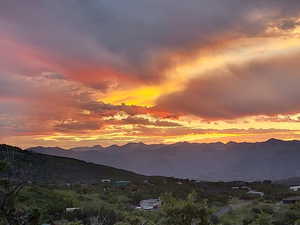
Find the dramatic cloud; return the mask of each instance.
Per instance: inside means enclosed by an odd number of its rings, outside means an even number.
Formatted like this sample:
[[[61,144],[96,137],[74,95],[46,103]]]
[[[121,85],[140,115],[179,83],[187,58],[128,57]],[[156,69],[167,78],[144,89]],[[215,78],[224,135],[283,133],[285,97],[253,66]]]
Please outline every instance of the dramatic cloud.
[[[246,116],[263,115],[289,114],[300,112],[300,90],[298,86],[300,82],[300,74],[298,68],[300,58],[300,54],[295,54],[297,55],[275,58],[256,60],[240,65],[227,65],[226,67],[216,70],[190,81],[184,90],[176,93],[161,97],[158,101],[158,105],[163,108],[166,108],[175,112],[192,114],[208,120],[232,119]]]
[[[0,137],[13,143],[39,143],[57,141],[98,141],[110,142],[150,141],[157,136],[157,142],[165,142],[163,137],[169,137],[166,142],[208,140],[211,136],[227,141],[229,137],[267,137],[272,134],[278,137],[292,138],[297,136],[296,131],[300,130],[296,114],[300,112],[300,92],[297,86],[300,81],[298,64],[300,57],[300,0],[255,0],[251,1],[231,0],[191,0],[187,1],[153,0],[112,1],[108,0],[62,0],[40,1],[28,0],[24,2],[10,0],[0,1]],[[260,128],[265,132],[259,133]]]
[[[66,132],[64,131],[80,132],[90,130],[97,130],[101,128],[101,124],[100,124],[95,121],[87,121],[83,122],[71,121],[65,122],[65,121],[60,124],[56,125],[55,128],[58,131]]]
[[[107,89],[107,82],[113,82],[114,79],[121,80],[124,86],[126,80],[124,76],[129,79],[156,80],[162,79],[162,72],[170,66],[210,45],[225,41],[232,38],[262,35],[270,22],[299,14],[300,5],[297,0],[282,1],[274,0],[263,1],[257,0],[243,2],[239,0],[212,0],[181,2],[166,0],[118,2],[93,0],[87,1],[76,0],[41,2],[30,0],[23,4],[15,0],[0,3],[1,33],[10,40],[14,40],[17,45],[26,46],[22,54],[27,54],[39,60],[40,67],[55,69],[57,72],[102,89],[103,81]],[[282,25],[283,29],[292,26],[287,22]]]
[[[179,127],[181,126],[179,123],[171,121],[162,120],[158,119],[154,120],[151,120],[147,118],[140,117],[128,116],[129,117],[119,120],[111,120],[106,122],[110,122],[113,124],[122,124],[141,125],[146,125],[158,127]]]
[[[116,116],[121,113],[125,113],[129,117],[118,124],[144,124],[159,126],[180,126],[174,122],[160,120],[160,118],[173,118],[177,116],[173,113],[156,110],[152,107],[147,107],[123,104],[119,105],[108,104],[94,99],[95,90],[84,87],[76,82],[65,80],[63,75],[48,73],[44,73],[43,75],[35,77],[31,77],[20,75],[0,76],[0,126],[6,129],[0,135],[6,135],[10,134],[23,135],[26,133],[47,133],[56,132],[75,133],[99,130],[103,126],[112,124],[112,122],[102,120],[106,117]],[[133,117],[137,115],[151,115],[158,118],[154,121]]]
[[[134,115],[151,114],[161,118],[175,118],[178,116],[172,112],[160,110],[153,107],[145,107],[141,106],[129,105],[124,104],[118,105],[109,104],[97,101],[89,101],[86,99],[85,101],[81,101],[80,106],[81,109],[84,109],[96,114],[99,116],[103,117],[108,116],[113,116],[119,113],[120,112],[124,112],[129,115],[134,116]]]

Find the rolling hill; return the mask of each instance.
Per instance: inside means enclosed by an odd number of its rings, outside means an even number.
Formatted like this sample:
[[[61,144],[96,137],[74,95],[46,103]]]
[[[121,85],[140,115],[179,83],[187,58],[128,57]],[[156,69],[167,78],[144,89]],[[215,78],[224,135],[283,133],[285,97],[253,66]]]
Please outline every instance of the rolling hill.
[[[98,165],[93,163],[89,163],[75,159],[61,157],[42,154],[22,150],[19,148],[6,145],[0,145],[0,159],[7,159],[11,164],[9,172],[5,174],[1,173],[3,177],[8,175],[15,179],[27,179],[32,181],[50,183],[94,183],[99,181],[104,178],[111,178],[123,180],[143,180],[144,176],[123,170],[101,165]]]

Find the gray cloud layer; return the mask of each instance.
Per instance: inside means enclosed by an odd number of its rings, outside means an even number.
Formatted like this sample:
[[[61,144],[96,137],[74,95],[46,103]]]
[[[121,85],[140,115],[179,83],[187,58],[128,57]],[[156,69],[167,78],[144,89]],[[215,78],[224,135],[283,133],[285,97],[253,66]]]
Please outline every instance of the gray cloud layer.
[[[217,70],[193,80],[189,82],[185,90],[162,97],[158,100],[158,106],[164,108],[177,112],[186,113],[196,115],[209,120],[222,119],[232,119],[246,116],[259,115],[271,115],[291,113],[295,113],[300,111],[300,88],[299,90],[300,78],[299,66],[300,54],[294,56],[273,58],[265,60],[258,60],[249,62],[243,65],[230,65],[224,68]]]
[[[262,33],[269,22],[281,18],[293,16],[299,13],[300,4],[298,0],[255,0],[251,1],[231,0],[191,0],[187,1],[159,0],[148,1],[144,0],[122,1],[100,0],[67,0],[37,1],[29,0],[22,4],[16,0],[0,2],[0,25],[3,32],[12,33],[18,41],[22,42],[47,53],[47,60],[65,69],[77,67],[93,68],[112,67],[124,74],[146,80],[154,80],[161,79],[160,73],[171,64],[176,63],[169,58],[170,54],[180,53],[180,57],[184,58],[200,48],[216,41],[222,41],[224,37],[233,36],[256,35]],[[103,74],[85,74],[89,76],[107,76]]]

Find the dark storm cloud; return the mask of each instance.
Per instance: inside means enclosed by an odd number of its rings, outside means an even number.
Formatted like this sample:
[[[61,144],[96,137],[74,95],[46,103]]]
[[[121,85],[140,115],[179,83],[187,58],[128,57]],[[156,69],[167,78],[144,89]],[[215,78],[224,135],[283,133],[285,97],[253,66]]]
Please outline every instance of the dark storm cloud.
[[[179,116],[178,115],[168,111],[156,109],[155,107],[148,107],[133,105],[125,105],[127,104],[115,105],[97,101],[94,101],[90,99],[83,99],[77,103],[78,107],[83,110],[87,110],[94,114],[98,116],[104,117],[109,116],[113,116],[121,112],[128,114],[130,116],[134,116],[138,115],[149,114],[159,118],[176,118]]]
[[[178,62],[169,56],[179,53],[182,59],[194,53],[194,49],[198,50],[205,46],[232,36],[256,35],[262,33],[269,22],[275,19],[295,15],[299,12],[300,4],[297,0],[280,1],[276,0],[255,0],[251,1],[231,0],[206,0],[198,1],[194,0],[186,1],[156,0],[150,1],[142,0],[122,1],[100,0],[66,0],[38,1],[28,0],[25,5],[16,0],[0,2],[0,21],[1,30],[14,36],[16,40],[44,52],[46,56],[44,60],[48,60],[58,68],[77,79],[83,79],[82,76],[101,77],[110,76],[105,72],[107,68],[114,68],[113,74],[120,72],[119,76],[127,76],[145,80],[161,79],[161,71]],[[74,75],[74,70],[78,71],[82,69],[83,73]],[[84,70],[87,68],[95,69],[95,73]]]
[[[168,121],[157,119],[153,121],[146,118],[132,116],[128,116],[127,118],[119,120],[109,120],[105,122],[118,125],[124,124],[139,125],[143,125],[148,126],[148,125],[152,126],[161,127],[179,127],[181,126],[179,123],[171,121]]]
[[[186,87],[185,90],[162,97],[158,100],[158,107],[166,108],[174,112],[177,112],[196,115],[208,120],[231,119],[247,116],[260,115],[293,114],[300,111],[300,91],[299,87],[300,79],[299,65],[300,55],[297,55],[260,60],[249,62],[243,65],[230,65],[221,69],[213,71],[196,79],[190,81]]]

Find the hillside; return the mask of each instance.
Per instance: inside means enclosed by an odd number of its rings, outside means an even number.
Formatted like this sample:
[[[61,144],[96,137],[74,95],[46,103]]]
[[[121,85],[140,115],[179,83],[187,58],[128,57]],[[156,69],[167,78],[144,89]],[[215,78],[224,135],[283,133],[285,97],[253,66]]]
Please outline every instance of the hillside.
[[[63,156],[80,159],[86,161],[128,170],[136,172],[140,174],[149,175],[172,176],[182,178],[189,178],[205,180],[247,180],[247,181],[268,179],[277,180],[300,176],[300,166],[299,162],[300,156],[300,141],[284,141],[272,139],[265,142],[251,143],[239,143],[231,142],[227,144],[219,143],[204,144],[183,142],[169,145],[148,145],[141,143],[131,143],[121,146],[114,145],[109,147],[103,147],[98,145],[93,147],[85,147],[69,149],[38,147],[27,149],[30,151],[53,155]]]
[[[145,177],[134,173],[110,167],[82,161],[74,159],[42,154],[21,150],[20,148],[4,145],[0,145],[0,159],[8,159],[11,165],[11,169],[9,175],[17,179],[25,179],[42,182],[51,183],[91,183],[98,182],[104,178],[109,178],[129,180],[141,180]],[[1,175],[7,175],[6,173]]]
[[[289,178],[276,181],[276,183],[285,185],[290,186],[299,186],[300,184],[300,177],[291,177]]]

